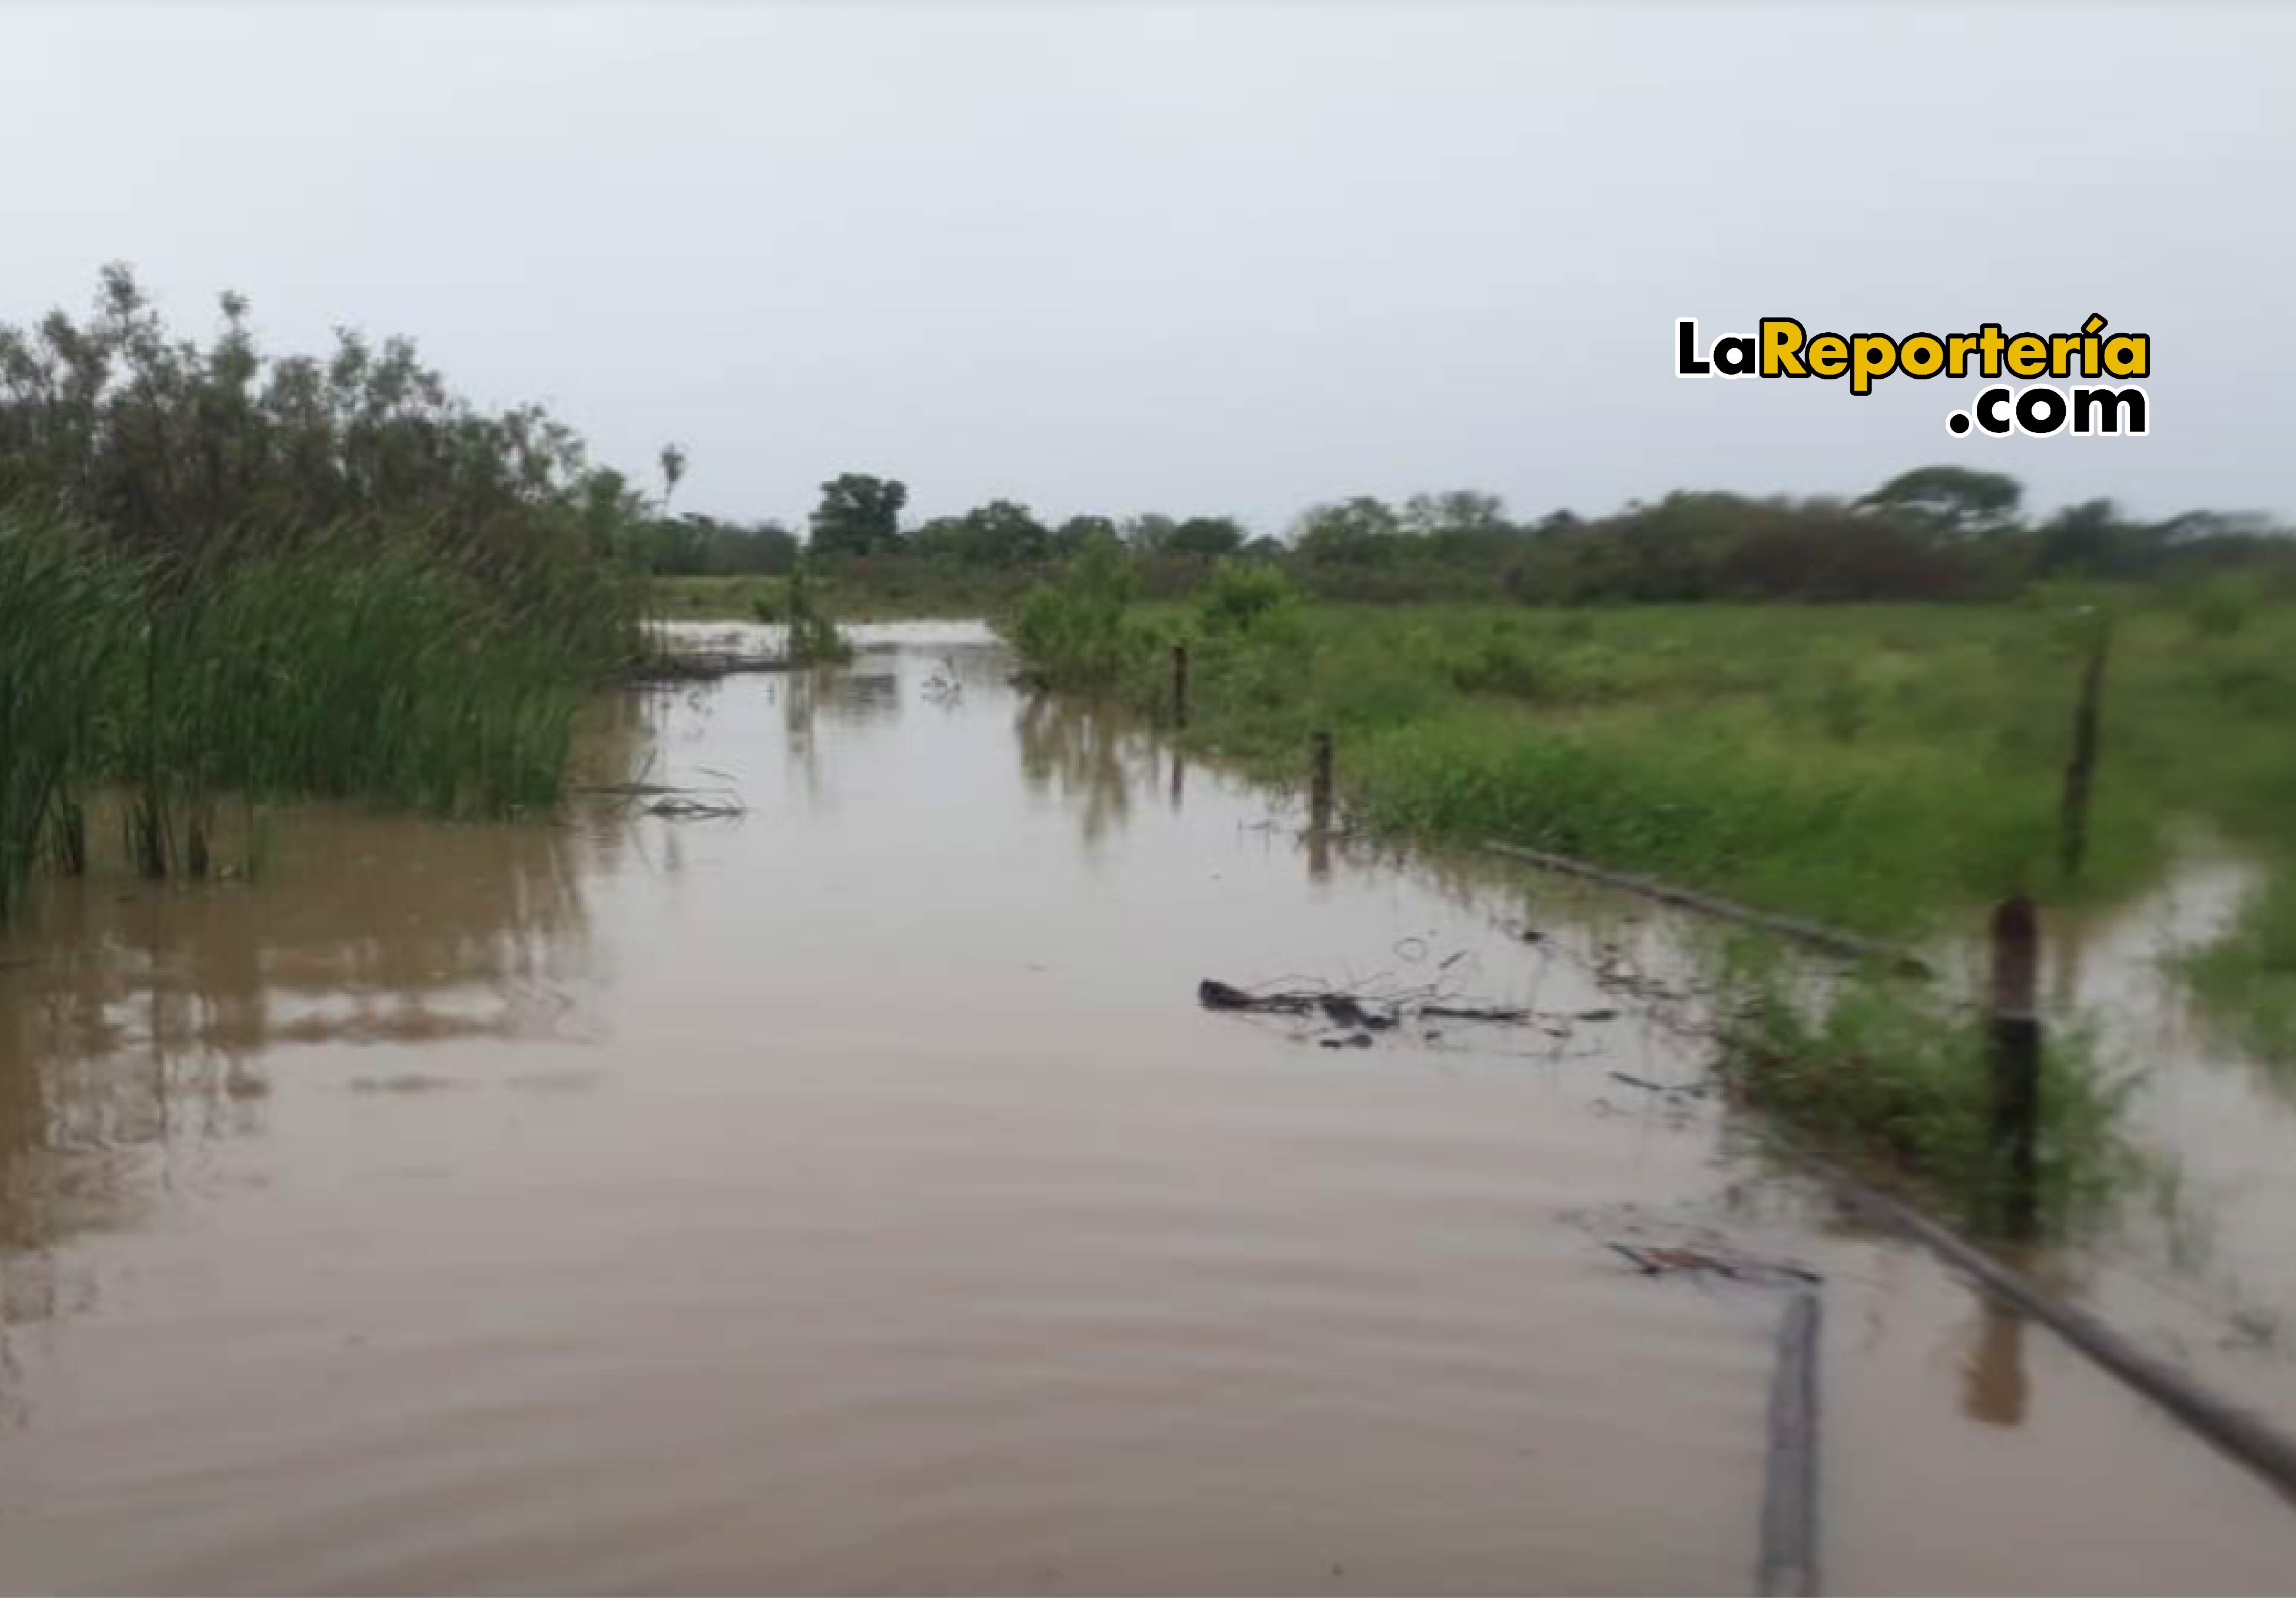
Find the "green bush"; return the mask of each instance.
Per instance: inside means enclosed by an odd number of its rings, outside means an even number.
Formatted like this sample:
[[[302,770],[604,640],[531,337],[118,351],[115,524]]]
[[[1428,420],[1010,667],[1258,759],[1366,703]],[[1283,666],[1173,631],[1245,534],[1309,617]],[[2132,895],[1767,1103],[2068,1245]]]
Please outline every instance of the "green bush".
[[[1205,633],[1248,632],[1272,614],[1296,601],[1295,591],[1282,572],[1271,564],[1226,557],[1218,562],[1199,592],[1196,607],[1199,622]]]
[[[1039,678],[1049,685],[1089,689],[1111,688],[1138,655],[1144,642],[1127,630],[1127,615],[1135,581],[1125,555],[1112,540],[1103,539],[1088,544],[1054,581],[1037,585],[1023,600],[1013,625],[1013,640]]]
[[[2266,601],[2262,586],[2255,576],[2244,573],[2223,573],[2207,579],[2196,588],[2187,605],[2187,618],[2194,634],[2208,638],[2228,638],[2244,630]]]

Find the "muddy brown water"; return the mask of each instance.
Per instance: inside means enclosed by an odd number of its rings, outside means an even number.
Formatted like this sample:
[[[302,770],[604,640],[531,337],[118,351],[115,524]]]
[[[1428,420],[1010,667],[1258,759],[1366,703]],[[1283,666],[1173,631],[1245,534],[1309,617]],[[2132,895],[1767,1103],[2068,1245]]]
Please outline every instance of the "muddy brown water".
[[[727,791],[745,814],[670,821],[592,795],[547,827],[456,826],[316,808],[278,816],[258,877],[190,891],[102,880],[56,890],[0,949],[0,1586],[10,1591],[1731,1592],[1753,1578],[1776,1289],[1636,1274],[1605,1241],[1711,1238],[1825,1276],[1824,1581],[1835,1591],[2286,1591],[2296,1579],[2296,1510],[2041,1331],[1987,1307],[1921,1253],[1846,1228],[1812,1189],[1752,1157],[1708,1100],[1625,1083],[1694,1083],[1697,1050],[1640,1012],[1535,1030],[1450,1024],[1332,1050],[1316,1026],[1200,1011],[1200,978],[1432,984],[1562,1016],[1617,1005],[1595,968],[1665,969],[1675,922],[1512,869],[1307,847],[1280,803],[1113,720],[1015,693],[1006,655],[976,627],[882,628],[849,670],[631,697],[603,713],[594,772]],[[2286,1100],[2272,1080],[2148,1010],[2145,1042],[2178,1067],[2145,1089],[2149,1120],[2191,1142],[2190,1207],[2220,1221],[2204,1246],[2191,1217],[2036,1263],[2256,1404],[2296,1419],[2296,1388],[2264,1317],[2296,1297],[2273,1240],[2290,1196]],[[2147,940],[2220,910],[2231,890],[2204,876],[2189,899],[2098,923],[2062,979],[2095,1005],[2148,991]]]

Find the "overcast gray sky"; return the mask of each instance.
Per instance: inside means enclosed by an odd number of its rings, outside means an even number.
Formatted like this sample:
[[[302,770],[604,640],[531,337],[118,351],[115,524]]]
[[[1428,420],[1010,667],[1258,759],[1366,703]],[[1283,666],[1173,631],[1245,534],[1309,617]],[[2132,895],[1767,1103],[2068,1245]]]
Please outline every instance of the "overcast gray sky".
[[[2296,335],[2281,305],[2296,276],[2296,11],[2272,7],[1702,5],[1161,4],[548,5],[0,6],[0,320],[86,302],[100,262],[131,260],[177,324],[206,329],[218,289],[243,289],[273,346],[316,346],[332,322],[406,334],[474,397],[551,403],[615,464],[643,470],[672,438],[693,452],[683,505],[740,517],[802,517],[821,479],[849,469],[901,476],[920,515],[1012,496],[1043,512],[1229,512],[1273,531],[1312,499],[1480,486],[1526,513],[1602,510],[1678,487],[1848,494],[1910,465],[1947,459],[2015,472],[2040,505],[2107,494],[2150,515],[2196,506],[2296,511]],[[1766,312],[1846,331],[2071,330],[2092,310],[2154,339],[2150,439],[1954,439],[1943,419],[1977,384],[1886,383],[1862,401],[1837,383],[1679,382],[1671,374],[1674,317],[1748,330]]]

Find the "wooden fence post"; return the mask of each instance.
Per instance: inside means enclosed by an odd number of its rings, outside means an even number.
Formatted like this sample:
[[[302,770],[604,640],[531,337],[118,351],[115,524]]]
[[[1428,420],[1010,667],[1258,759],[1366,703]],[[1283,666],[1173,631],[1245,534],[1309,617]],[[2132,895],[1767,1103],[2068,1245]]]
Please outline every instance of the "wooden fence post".
[[[1188,721],[1188,651],[1185,644],[1175,642],[1171,648],[1173,716],[1176,729],[1185,729]]]
[[[1312,828],[1319,833],[1327,831],[1331,823],[1332,805],[1332,736],[1328,730],[1313,733],[1310,803]]]
[[[2037,1148],[2039,1126],[2039,1077],[2044,1031],[2038,1007],[2039,935],[2038,913],[2030,899],[2019,894],[1996,908],[1991,923],[1992,985],[1988,1026],[1993,1092],[1992,1173],[1999,1184],[2000,1210],[2007,1231],[2017,1238],[2030,1235],[2037,1215]]]
[[[2088,811],[2097,753],[2102,692],[2111,639],[2111,622],[2101,619],[2085,669],[2074,721],[2072,745],[2065,776],[2061,812],[2061,862],[2063,874],[2068,880],[2079,876],[2085,860]]]

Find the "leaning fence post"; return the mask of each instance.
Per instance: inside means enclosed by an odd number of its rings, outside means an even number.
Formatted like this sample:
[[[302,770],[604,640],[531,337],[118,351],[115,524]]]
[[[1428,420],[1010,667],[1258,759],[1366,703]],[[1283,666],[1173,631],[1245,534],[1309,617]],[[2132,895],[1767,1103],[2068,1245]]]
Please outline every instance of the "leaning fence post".
[[[1174,724],[1177,729],[1185,729],[1188,719],[1188,651],[1185,643],[1175,642],[1171,649],[1172,676],[1172,695]]]
[[[2101,698],[2111,638],[2111,622],[2109,618],[2100,620],[2085,669],[2074,720],[2072,745],[2065,775],[2061,811],[2061,861],[2063,875],[2069,879],[2079,876],[2085,860],[2088,811],[2098,741]]]
[[[2044,1035],[2038,1006],[2038,918],[2030,899],[2019,894],[1996,908],[1991,923],[1992,987],[1988,1023],[1993,1100],[1992,1170],[2000,1185],[2001,1212],[2008,1232],[2018,1237],[2031,1231],[2037,1207],[2037,1150],[2039,1115],[2039,1074]]]

